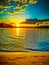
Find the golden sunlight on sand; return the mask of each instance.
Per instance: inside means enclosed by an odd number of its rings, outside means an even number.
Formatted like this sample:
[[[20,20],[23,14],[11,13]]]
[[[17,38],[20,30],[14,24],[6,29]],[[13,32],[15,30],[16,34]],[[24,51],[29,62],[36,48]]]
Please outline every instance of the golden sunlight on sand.
[[[0,65],[49,65],[49,52],[8,52],[6,53],[0,53]]]

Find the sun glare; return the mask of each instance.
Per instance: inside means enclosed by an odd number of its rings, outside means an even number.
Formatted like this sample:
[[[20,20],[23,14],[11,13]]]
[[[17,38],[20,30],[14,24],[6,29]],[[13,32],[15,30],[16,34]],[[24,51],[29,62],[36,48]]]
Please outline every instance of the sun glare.
[[[15,26],[19,27],[21,25],[18,24]]]

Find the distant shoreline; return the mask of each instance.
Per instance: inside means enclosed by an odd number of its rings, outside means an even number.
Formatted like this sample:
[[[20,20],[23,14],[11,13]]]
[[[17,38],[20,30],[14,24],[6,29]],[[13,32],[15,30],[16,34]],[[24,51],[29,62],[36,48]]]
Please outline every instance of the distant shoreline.
[[[29,26],[20,26],[18,27],[0,27],[1,28],[49,28],[49,26],[37,26],[39,27],[35,26],[37,27],[31,26],[27,27]]]

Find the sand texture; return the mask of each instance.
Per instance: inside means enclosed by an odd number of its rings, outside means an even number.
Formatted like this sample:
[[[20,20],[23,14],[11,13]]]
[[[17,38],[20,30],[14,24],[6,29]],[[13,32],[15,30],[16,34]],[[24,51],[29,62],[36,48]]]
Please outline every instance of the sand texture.
[[[0,53],[0,65],[49,65],[49,52],[7,52],[5,53]]]

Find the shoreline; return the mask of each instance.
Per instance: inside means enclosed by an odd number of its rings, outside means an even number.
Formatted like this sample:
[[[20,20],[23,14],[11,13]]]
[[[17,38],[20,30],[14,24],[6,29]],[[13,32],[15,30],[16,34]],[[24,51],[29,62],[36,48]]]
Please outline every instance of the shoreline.
[[[1,28],[49,28],[49,26],[47,27],[0,27]]]
[[[3,65],[49,65],[49,52],[14,52],[16,53],[12,52],[13,53],[7,52],[9,53],[0,53],[0,64]]]

